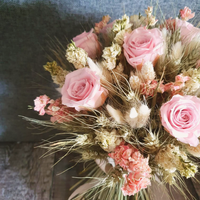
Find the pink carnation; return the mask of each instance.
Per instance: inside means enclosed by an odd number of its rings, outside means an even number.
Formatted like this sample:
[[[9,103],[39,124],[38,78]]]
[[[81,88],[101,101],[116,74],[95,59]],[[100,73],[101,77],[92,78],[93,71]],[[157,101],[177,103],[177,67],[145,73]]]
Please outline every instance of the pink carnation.
[[[45,108],[47,104],[48,104],[50,99],[49,97],[45,95],[42,95],[38,97],[34,100],[35,108],[34,106],[34,110],[39,112],[39,115],[44,115],[45,113]]]
[[[193,18],[195,15],[195,13],[191,13],[191,9],[188,8],[188,7],[184,7],[186,8],[180,10],[180,16],[182,20],[186,21]]]
[[[140,171],[137,171],[133,173],[129,173],[129,175],[126,175],[125,178],[125,182],[122,188],[122,191],[124,196],[129,195],[129,196],[134,195],[140,191],[142,189],[147,188],[147,186],[151,184],[150,180],[147,176],[146,178],[146,174]]]
[[[46,109],[46,113],[49,115],[52,115],[51,119],[50,119],[52,123],[57,122],[59,123],[68,122],[72,120],[72,118],[69,114],[70,110],[72,110],[72,108],[68,108],[67,106],[63,105],[60,98],[56,100],[51,100],[50,105],[49,104],[47,111]],[[72,111],[75,112],[75,110]]]
[[[161,120],[162,124],[169,133],[180,141],[184,143],[190,144],[192,146],[197,146],[199,143],[198,137],[200,136],[200,122],[199,118],[200,114],[200,99],[195,96],[186,96],[174,95],[171,100],[162,105],[160,109],[161,115]]]
[[[114,152],[109,154],[109,156],[115,160],[115,165],[119,164],[121,167],[129,172],[129,173],[130,174],[125,176],[125,183],[122,188],[122,191],[125,196],[128,195],[133,195],[142,189],[147,187],[150,183],[150,179],[149,178],[151,177],[150,172],[151,174],[151,169],[148,164],[148,158],[144,158],[142,154],[135,148],[129,144],[130,145],[124,145],[124,142],[123,142],[115,148]]]

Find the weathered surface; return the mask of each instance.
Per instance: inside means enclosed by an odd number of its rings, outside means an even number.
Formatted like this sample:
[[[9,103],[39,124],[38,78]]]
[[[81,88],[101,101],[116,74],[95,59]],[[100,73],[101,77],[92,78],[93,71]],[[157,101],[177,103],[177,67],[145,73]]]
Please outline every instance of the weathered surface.
[[[39,158],[46,152],[42,149],[38,149],[34,148],[34,144],[28,143],[23,143],[19,144],[0,144],[0,200],[50,200],[50,193],[52,182],[53,170],[52,166],[54,162],[54,154],[45,158]]]

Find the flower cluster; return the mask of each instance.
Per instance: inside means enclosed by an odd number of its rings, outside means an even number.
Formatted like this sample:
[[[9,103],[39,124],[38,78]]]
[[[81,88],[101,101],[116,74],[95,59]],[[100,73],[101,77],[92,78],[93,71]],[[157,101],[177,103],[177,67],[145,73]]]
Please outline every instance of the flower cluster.
[[[156,19],[152,7],[148,7],[145,11],[145,16],[139,15],[130,16],[125,15],[120,19],[109,22],[111,18],[107,15],[88,32],[85,31],[73,38],[71,43],[67,44],[67,48],[59,58],[60,52],[55,49],[56,61],[49,62],[44,66],[45,70],[50,72],[53,80],[58,86],[60,97],[54,101],[45,95],[37,97],[34,101],[35,105],[34,109],[41,115],[47,114],[51,116],[51,125],[67,133],[65,139],[51,144],[49,148],[78,152],[81,156],[80,161],[95,160],[101,171],[95,173],[103,177],[96,178],[94,182],[101,180],[94,188],[101,191],[106,190],[105,195],[110,193],[110,199],[119,199],[121,195],[136,195],[151,184],[151,179],[156,180],[158,176],[160,181],[176,186],[176,179],[194,177],[197,170],[198,165],[192,161],[189,155],[200,157],[200,146],[199,142],[200,132],[200,38],[200,29],[187,21],[196,15],[187,7],[181,9],[177,18],[171,18],[161,22]],[[97,198],[89,196],[95,192],[84,193],[84,199]],[[118,195],[114,186],[121,189]],[[102,191],[101,198],[107,199]],[[73,65],[75,70],[70,71]],[[109,170],[104,169],[109,166]],[[67,64],[71,63],[69,68]]]
[[[122,143],[114,149],[114,152],[109,154],[110,157],[114,159],[116,165],[120,165],[123,169],[127,170],[129,174],[125,176],[125,182],[123,188],[122,186],[122,191],[125,196],[128,195],[130,196],[135,194],[142,189],[147,187],[150,183],[150,179],[149,178],[151,177],[150,172],[151,174],[151,169],[148,164],[148,158],[144,158],[140,152],[132,146],[130,145],[124,145],[124,143]]]

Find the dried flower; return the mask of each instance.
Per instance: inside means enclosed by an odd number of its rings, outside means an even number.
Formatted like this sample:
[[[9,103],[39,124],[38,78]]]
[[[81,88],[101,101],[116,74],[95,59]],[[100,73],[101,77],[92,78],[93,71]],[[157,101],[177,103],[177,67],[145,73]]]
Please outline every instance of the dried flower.
[[[45,70],[50,72],[53,82],[57,84],[61,87],[63,86],[65,81],[65,77],[69,72],[63,69],[59,66],[58,65],[56,61],[52,61],[54,62],[47,62],[47,64],[43,66]]]
[[[107,110],[110,115],[113,119],[115,119],[116,122],[120,124],[123,124],[124,122],[123,114],[122,114],[120,110],[116,109],[115,109],[111,106],[108,104],[107,103],[106,108]]]
[[[154,68],[152,62],[146,61],[148,62],[145,62],[141,69],[141,70],[136,72],[136,76],[138,76],[142,81],[143,82],[150,82],[154,80],[155,78],[155,73]]]
[[[175,62],[176,66],[177,65],[181,62],[181,59],[183,55],[183,50],[184,46],[182,45],[181,41],[179,41],[173,45],[172,48],[172,55],[171,53],[172,58]]]
[[[116,20],[116,21],[113,26],[113,29],[112,29],[114,33],[117,33],[123,30],[129,29],[129,28],[133,25],[129,23],[129,17],[126,15],[125,15],[121,18],[123,19]]]
[[[116,57],[120,55],[121,53],[121,47],[117,44],[113,43],[111,47],[106,47],[104,48],[102,57],[106,60],[106,63],[111,63],[113,64],[112,67],[110,65],[106,65],[106,67],[110,70],[114,69],[115,67]]]
[[[111,132],[104,130],[96,132],[96,136],[97,135],[95,138],[100,146],[101,146],[101,148],[108,152],[109,152],[113,151],[116,147],[118,145],[122,142],[122,140],[119,136],[116,129],[113,129]]]
[[[34,106],[34,110],[39,112],[39,115],[44,115],[45,113],[45,108],[49,102],[50,100],[50,98],[49,97],[45,95],[42,95],[38,97],[34,100],[35,108]]]
[[[184,9],[181,9],[180,12],[180,16],[182,20],[187,21],[190,19],[192,19],[195,15],[195,13],[191,13],[191,9],[187,8],[189,7],[184,7]]]
[[[100,23],[95,23],[95,28],[94,28],[96,33],[98,33],[96,34],[100,33],[101,30],[106,26],[110,19],[110,17],[111,16],[107,15],[102,17],[102,21],[98,22]]]
[[[129,82],[131,86],[132,89],[135,90],[139,90],[140,88],[141,81],[139,77],[135,75],[131,75],[133,76],[130,76]]]
[[[87,55],[86,51],[81,48],[77,47],[76,46],[74,42],[72,41],[73,42],[69,44],[67,49],[66,52],[66,57],[68,61],[74,65],[76,69],[79,69],[85,67],[87,60]]]

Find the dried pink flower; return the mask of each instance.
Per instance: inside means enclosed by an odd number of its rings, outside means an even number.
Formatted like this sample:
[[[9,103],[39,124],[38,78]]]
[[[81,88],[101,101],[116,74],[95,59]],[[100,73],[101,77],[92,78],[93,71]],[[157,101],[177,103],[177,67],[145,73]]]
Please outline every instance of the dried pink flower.
[[[182,20],[187,21],[190,19],[192,19],[195,15],[195,13],[191,13],[191,9],[187,8],[189,7],[184,7],[184,9],[181,9],[180,12],[180,16]]]
[[[125,176],[125,182],[122,188],[122,191],[124,196],[128,195],[130,196],[135,194],[140,191],[140,190],[145,188],[149,185],[151,184],[150,179],[144,176],[146,175],[146,174],[140,171],[138,171],[134,173],[130,173],[130,174]]]
[[[144,83],[143,82],[140,86],[140,90],[141,94],[145,95],[146,96],[153,96],[154,94],[155,89],[157,88],[157,84],[158,84],[156,80],[153,80],[153,81],[149,83],[150,82]]]
[[[45,113],[45,108],[47,104],[48,104],[50,99],[49,97],[45,95],[42,95],[38,97],[34,100],[35,108],[34,106],[34,110],[39,112],[39,115],[44,115]]]
[[[129,144],[125,146],[123,141],[122,143],[115,148],[114,152],[109,154],[110,157],[114,159],[116,166],[118,163],[121,167],[129,172],[129,174],[125,176],[125,182],[122,188],[122,191],[125,196],[128,195],[133,195],[142,189],[147,187],[150,183],[150,179],[149,178],[151,177],[150,172],[151,174],[151,169],[148,164],[148,158],[144,158],[142,154],[135,148]]]
[[[69,114],[69,112],[73,110],[74,113],[76,111],[72,108],[69,108],[66,106],[62,104],[61,99],[60,97],[59,99],[55,100],[56,101],[52,100],[51,99],[50,106],[49,104],[47,111],[46,109],[46,113],[49,115],[52,115],[51,119],[50,119],[52,123],[57,122],[59,123],[68,122],[72,120],[72,118]]]

